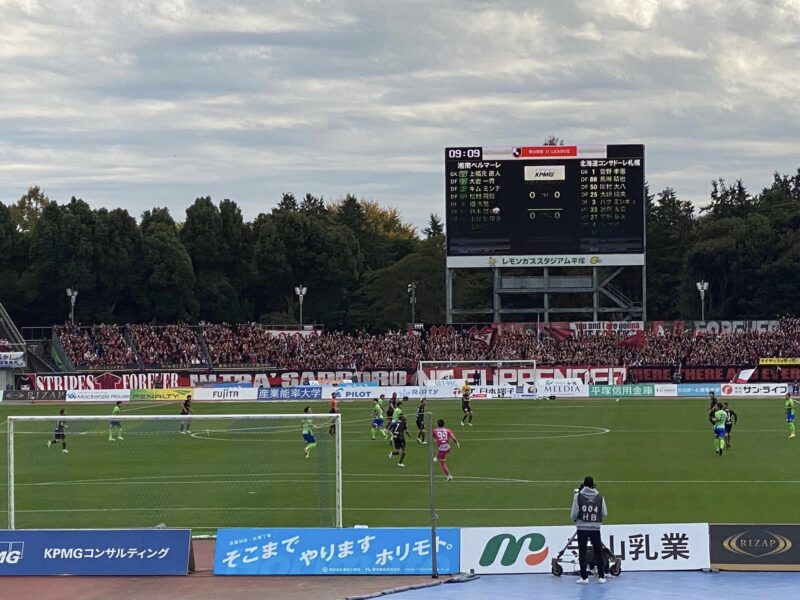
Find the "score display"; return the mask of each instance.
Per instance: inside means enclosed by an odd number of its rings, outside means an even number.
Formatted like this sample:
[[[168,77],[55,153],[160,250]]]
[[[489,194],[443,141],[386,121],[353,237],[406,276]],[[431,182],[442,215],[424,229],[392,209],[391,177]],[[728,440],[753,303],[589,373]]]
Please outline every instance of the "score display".
[[[450,257],[588,255],[644,255],[644,145],[594,145],[584,146],[455,147],[445,149],[447,253]]]

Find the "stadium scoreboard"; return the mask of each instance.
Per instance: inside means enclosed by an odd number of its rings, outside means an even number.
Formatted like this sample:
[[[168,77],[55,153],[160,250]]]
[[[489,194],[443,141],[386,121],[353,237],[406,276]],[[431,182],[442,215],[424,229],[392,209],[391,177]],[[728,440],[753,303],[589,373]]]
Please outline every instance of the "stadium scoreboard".
[[[447,254],[449,267],[505,266],[640,265],[644,263],[644,145],[563,146],[478,147],[451,147],[445,149]]]

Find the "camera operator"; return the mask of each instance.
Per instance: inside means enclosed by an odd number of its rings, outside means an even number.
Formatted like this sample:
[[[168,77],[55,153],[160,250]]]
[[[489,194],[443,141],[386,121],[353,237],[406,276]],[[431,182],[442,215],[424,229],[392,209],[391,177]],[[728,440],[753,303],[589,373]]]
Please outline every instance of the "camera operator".
[[[571,519],[576,523],[579,554],[580,578],[577,583],[588,584],[587,551],[587,542],[591,540],[594,556],[594,561],[598,571],[598,583],[605,584],[605,566],[600,531],[603,518],[607,515],[607,508],[604,498],[595,488],[593,477],[586,476],[581,486],[576,491],[573,498],[571,513]]]

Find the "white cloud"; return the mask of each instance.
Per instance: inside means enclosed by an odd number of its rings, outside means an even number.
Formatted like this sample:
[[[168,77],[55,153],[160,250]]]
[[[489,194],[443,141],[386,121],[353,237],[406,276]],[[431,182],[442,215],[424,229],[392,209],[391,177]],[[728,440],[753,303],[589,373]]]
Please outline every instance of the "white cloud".
[[[79,195],[95,204],[114,203],[137,215],[154,204],[170,206],[177,216],[198,194],[234,198],[250,218],[267,209],[286,191],[336,197],[350,191],[399,208],[406,218],[421,226],[431,211],[442,212],[442,155],[444,146],[458,144],[533,144],[552,133],[573,142],[642,142],[648,147],[648,178],[654,192],[672,184],[682,196],[702,203],[712,178],[743,176],[752,190],[769,183],[773,171],[792,172],[798,167],[800,81],[796,76],[799,0],[730,3],[724,0],[608,0],[563,2],[420,0],[395,3],[354,0],[223,2],[219,0],[141,0],[122,3],[0,0],[0,198],[9,203],[35,183],[57,200]]]

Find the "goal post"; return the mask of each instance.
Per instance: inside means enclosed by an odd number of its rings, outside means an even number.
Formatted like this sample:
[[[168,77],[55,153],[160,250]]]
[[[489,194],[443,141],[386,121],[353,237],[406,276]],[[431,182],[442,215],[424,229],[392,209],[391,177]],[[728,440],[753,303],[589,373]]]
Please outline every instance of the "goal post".
[[[219,527],[342,527],[342,431],[340,414],[302,414],[134,415],[50,416],[8,416],[7,424],[8,528],[13,529],[151,527],[161,523],[210,532]],[[316,441],[304,456],[309,443],[301,431],[306,418]],[[57,436],[54,428],[60,419],[66,423],[64,439]]]
[[[502,385],[507,383],[506,379],[517,384],[533,382],[537,379],[537,360],[484,360],[423,360],[418,363],[417,378],[418,385],[424,387],[431,382],[436,382],[450,379],[459,381],[466,380],[471,384],[475,384],[475,374],[479,380],[478,385]]]

